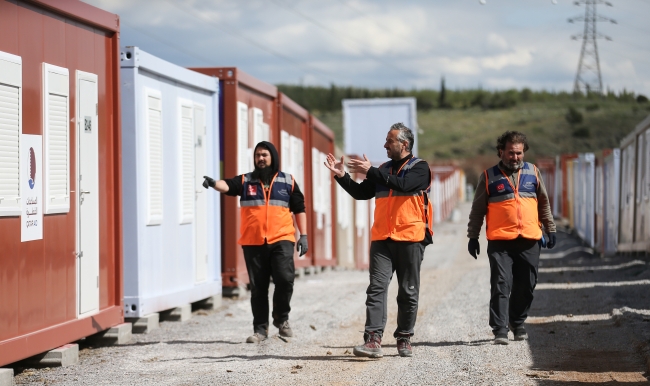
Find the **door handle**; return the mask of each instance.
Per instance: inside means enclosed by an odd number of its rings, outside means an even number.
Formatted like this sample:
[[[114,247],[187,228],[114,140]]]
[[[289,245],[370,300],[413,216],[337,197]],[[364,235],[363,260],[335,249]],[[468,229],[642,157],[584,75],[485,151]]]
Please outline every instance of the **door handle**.
[[[80,192],[82,194],[89,194],[92,192],[81,189]]]

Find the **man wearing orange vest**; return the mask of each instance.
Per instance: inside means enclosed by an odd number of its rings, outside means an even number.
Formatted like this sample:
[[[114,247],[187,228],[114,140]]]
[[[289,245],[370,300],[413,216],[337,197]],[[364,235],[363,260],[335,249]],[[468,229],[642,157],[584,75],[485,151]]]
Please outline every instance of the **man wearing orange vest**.
[[[554,248],[556,241],[556,228],[550,208],[548,196],[541,176],[536,166],[523,161],[524,154],[528,149],[526,135],[516,131],[507,131],[497,139],[496,149],[501,160],[497,165],[484,171],[478,182],[469,218],[468,229],[468,251],[476,259],[480,251],[480,245],[478,240],[484,217],[486,217],[486,234],[488,241],[487,254],[490,262],[491,278],[491,290],[489,323],[495,336],[494,343],[507,345],[509,327],[513,332],[515,340],[527,340],[528,336],[523,324],[526,319],[533,300],[533,292],[537,282],[540,251],[541,247]],[[542,223],[548,234],[548,239],[543,238]]]
[[[431,219],[432,209],[428,197],[431,180],[431,174],[428,163],[411,155],[414,139],[412,131],[401,123],[395,123],[389,130],[384,147],[390,160],[379,167],[373,167],[364,154],[364,160],[351,160],[348,165],[350,171],[365,174],[367,178],[358,184],[344,171],[343,156],[339,162],[332,154],[328,154],[325,166],[333,172],[339,185],[356,200],[366,200],[375,198],[374,222],[372,228],[369,275],[370,281],[367,291],[364,344],[354,348],[353,353],[357,356],[378,358],[383,356],[381,344],[387,317],[387,294],[392,275],[396,273],[399,286],[397,300],[398,305],[397,328],[393,334],[397,341],[397,348],[399,356],[413,356],[410,339],[414,332],[418,306],[421,264],[426,245],[431,243]]]
[[[268,337],[269,308],[268,293],[271,276],[275,286],[273,297],[273,325],[279,328],[279,335],[292,338],[293,334],[289,322],[290,302],[293,292],[295,269],[293,255],[293,247],[296,242],[292,213],[294,214],[300,233],[296,248],[301,257],[308,251],[304,197],[292,175],[279,171],[279,158],[276,148],[270,142],[262,141],[254,148],[255,171],[229,179],[216,181],[206,175],[203,185],[206,189],[211,187],[222,193],[232,196],[240,196],[241,214],[240,238],[238,242],[242,246],[250,282],[254,333],[247,338],[247,343],[259,343]]]

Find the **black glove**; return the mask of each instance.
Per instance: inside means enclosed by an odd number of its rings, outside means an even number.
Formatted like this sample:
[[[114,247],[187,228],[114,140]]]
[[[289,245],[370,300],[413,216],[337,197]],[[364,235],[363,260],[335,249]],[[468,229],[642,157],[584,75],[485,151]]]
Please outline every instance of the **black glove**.
[[[480,246],[479,241],[478,239],[470,238],[468,244],[468,250],[470,254],[471,255],[476,259],[477,259],[477,255],[480,255]]]
[[[549,233],[548,236],[549,238],[547,242],[547,249],[551,249],[555,246],[556,242],[556,233]]]
[[[205,180],[204,180],[203,184],[202,184],[204,188],[208,189],[209,187],[213,187],[214,189],[216,181],[210,177],[206,176],[203,176]]]
[[[306,254],[308,250],[308,246],[307,235],[305,234],[306,235],[301,235],[296,245],[296,249],[299,254],[299,256],[302,256]]]

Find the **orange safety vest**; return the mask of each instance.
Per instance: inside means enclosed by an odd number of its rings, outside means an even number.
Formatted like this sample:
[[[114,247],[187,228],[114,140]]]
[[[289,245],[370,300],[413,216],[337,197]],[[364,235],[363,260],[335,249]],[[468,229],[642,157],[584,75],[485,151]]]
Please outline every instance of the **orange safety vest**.
[[[290,198],[293,191],[294,181],[292,176],[279,171],[273,178],[267,193],[258,179],[253,179],[251,172],[242,176],[243,190],[240,200],[241,214],[240,238],[237,244],[244,245],[262,245],[266,242],[270,244],[284,240],[295,242],[295,229],[289,206]]]
[[[374,221],[371,233],[372,241],[391,239],[395,241],[403,241],[418,242],[423,240],[427,230],[433,236],[432,225],[432,205],[429,199],[431,179],[429,186],[426,191],[403,192],[397,192],[377,182],[375,190],[375,202]],[[413,157],[404,163],[397,173],[398,178],[406,176],[415,164],[424,160]],[[389,174],[392,174],[392,161],[383,164],[378,168]]]
[[[488,202],[486,220],[486,231],[488,240],[511,240],[520,237],[537,240],[541,239],[542,233],[538,216],[538,208],[537,193],[539,182],[535,165],[524,161],[524,166],[519,170],[517,188],[513,186],[511,180],[497,165],[485,171]]]

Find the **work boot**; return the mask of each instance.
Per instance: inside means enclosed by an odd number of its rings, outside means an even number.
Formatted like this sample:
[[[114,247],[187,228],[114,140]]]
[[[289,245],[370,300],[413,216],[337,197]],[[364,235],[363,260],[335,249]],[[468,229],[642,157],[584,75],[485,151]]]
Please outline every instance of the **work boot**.
[[[410,340],[410,334],[400,334],[396,337],[398,354],[402,357],[410,357],[413,355],[412,350],[412,348]]]
[[[514,340],[517,341],[521,341],[526,340],[528,339],[528,335],[526,331],[524,326],[523,325],[518,327],[513,330],[514,336]]]
[[[355,346],[353,350],[353,354],[360,357],[379,358],[383,357],[381,346],[381,336],[375,332],[371,332],[364,334],[366,338],[365,344],[359,346]]]
[[[293,333],[288,321],[287,319],[285,322],[279,323],[273,322],[273,325],[279,329],[279,335],[285,337],[293,337]]]
[[[257,332],[247,338],[246,342],[249,343],[259,343],[267,339],[267,336],[263,334]]]
[[[494,344],[497,345],[508,345],[509,343],[509,341],[507,333],[500,333],[495,335]]]

